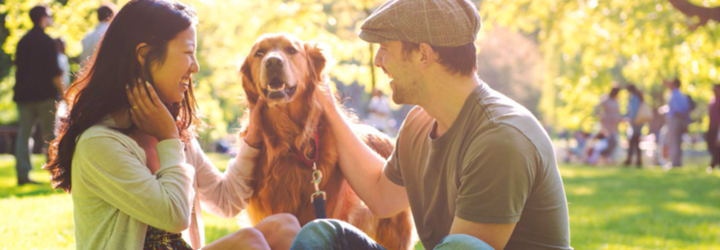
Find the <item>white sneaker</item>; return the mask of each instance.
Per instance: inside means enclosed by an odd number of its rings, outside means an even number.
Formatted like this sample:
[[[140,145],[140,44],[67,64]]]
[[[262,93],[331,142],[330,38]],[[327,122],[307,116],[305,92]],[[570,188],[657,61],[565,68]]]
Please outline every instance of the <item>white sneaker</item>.
[[[670,171],[668,170],[672,169],[672,164],[673,163],[669,162],[665,164],[664,164],[662,168],[664,172],[665,171]]]
[[[706,169],[706,173],[709,174],[711,174],[713,170],[714,169],[710,166],[709,165]]]

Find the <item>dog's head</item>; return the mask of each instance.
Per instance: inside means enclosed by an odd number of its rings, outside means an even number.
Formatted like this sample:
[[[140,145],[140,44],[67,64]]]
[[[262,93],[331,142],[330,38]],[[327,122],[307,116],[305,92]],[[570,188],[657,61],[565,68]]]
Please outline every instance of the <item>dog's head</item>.
[[[297,96],[311,94],[322,79],[323,70],[329,58],[325,55],[325,51],[318,43],[304,42],[287,33],[267,34],[260,37],[253,46],[241,67],[242,82],[249,104],[254,104],[261,95],[270,106],[275,106],[287,104],[295,100]]]

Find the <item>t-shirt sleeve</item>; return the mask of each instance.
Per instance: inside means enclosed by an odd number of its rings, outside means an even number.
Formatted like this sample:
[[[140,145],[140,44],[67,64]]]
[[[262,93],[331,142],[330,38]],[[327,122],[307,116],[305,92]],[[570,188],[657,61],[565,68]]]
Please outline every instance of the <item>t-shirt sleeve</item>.
[[[401,171],[400,160],[400,156],[399,156],[402,147],[406,147],[409,145],[404,145],[400,142],[403,141],[404,136],[408,136],[412,134],[412,132],[409,133],[404,131],[409,131],[414,130],[410,127],[417,115],[420,113],[418,108],[415,108],[409,112],[407,116],[398,133],[398,134],[394,150],[388,159],[384,167],[383,171],[387,178],[394,183],[401,186],[404,186],[404,181],[403,176]]]
[[[467,153],[462,162],[460,173],[460,184],[457,201],[456,216],[465,220],[481,223],[506,224],[518,222],[522,211],[532,186],[535,166],[539,163],[538,154],[531,142],[522,133],[511,127],[501,125],[486,135],[471,143]]]

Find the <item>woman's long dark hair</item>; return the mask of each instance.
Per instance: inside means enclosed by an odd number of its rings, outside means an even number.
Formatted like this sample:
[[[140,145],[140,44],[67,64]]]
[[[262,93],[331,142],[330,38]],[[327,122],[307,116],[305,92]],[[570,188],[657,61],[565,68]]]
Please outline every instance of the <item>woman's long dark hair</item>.
[[[48,164],[43,167],[51,172],[51,180],[54,188],[61,188],[67,192],[71,192],[71,165],[77,141],[83,132],[109,115],[130,108],[129,102],[125,91],[127,85],[134,86],[138,82],[146,81],[154,84],[150,71],[151,66],[162,64],[166,56],[168,42],[175,38],[177,34],[197,23],[195,12],[181,3],[164,0],[132,0],[123,7],[111,23],[95,54],[76,81],[71,86],[65,95],[69,114],[61,119],[61,123],[56,139],[50,143]],[[195,126],[197,122],[196,105],[191,84],[185,93],[183,102],[167,105],[176,121],[182,140],[187,141],[195,135]],[[144,67],[139,63],[136,48],[141,43],[148,44]],[[132,131],[133,126],[127,131]]]

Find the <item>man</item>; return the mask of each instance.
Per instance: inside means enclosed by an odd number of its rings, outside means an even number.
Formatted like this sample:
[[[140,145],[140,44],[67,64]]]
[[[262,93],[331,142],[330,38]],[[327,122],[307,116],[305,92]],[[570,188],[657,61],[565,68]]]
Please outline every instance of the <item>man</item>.
[[[706,168],[707,173],[711,173],[714,168],[720,164],[720,148],[718,144],[719,139],[718,134],[720,127],[720,84],[716,84],[713,86],[713,90],[715,97],[711,102],[708,109],[709,111],[709,121],[710,119],[708,130],[706,134],[706,139],[708,150],[711,155],[711,161],[710,165]]]
[[[672,167],[682,167],[682,151],[681,147],[682,141],[682,135],[685,133],[690,122],[690,112],[691,110],[689,97],[679,91],[680,83],[679,79],[676,78],[670,81],[664,81],[665,86],[671,90],[671,95],[668,104],[669,110],[666,114],[667,133],[665,139],[665,144],[668,148],[669,154],[671,161]],[[670,165],[665,168],[669,169]]]
[[[602,101],[596,108],[596,113],[599,115],[603,134],[607,137],[608,144],[606,149],[600,153],[607,164],[614,165],[614,161],[615,149],[617,145],[619,133],[618,126],[622,119],[622,116],[619,109],[619,104],[617,99],[620,89],[619,87],[613,87],[608,97]]]
[[[83,48],[82,52],[80,56],[80,61],[81,69],[84,68],[88,60],[90,60],[104,34],[107,30],[111,21],[115,14],[115,6],[111,3],[99,7],[97,11],[97,16],[99,23],[94,30],[86,34],[82,41]]]
[[[13,99],[17,104],[19,119],[19,129],[15,151],[16,165],[18,185],[38,183],[29,179],[28,173],[32,168],[29,155],[28,142],[35,121],[39,120],[44,142],[35,142],[45,144],[43,148],[47,148],[47,141],[51,141],[54,137],[52,132],[53,128],[55,101],[63,91],[60,77],[62,72],[58,65],[56,46],[52,38],[44,33],[45,28],[51,26],[53,21],[49,7],[45,6],[36,6],[30,10],[29,14],[34,26],[18,43],[16,53],[16,83],[13,89],[14,93]]]
[[[550,139],[539,123],[528,110],[505,96],[491,89],[476,77],[476,50],[474,42],[481,25],[477,8],[467,0],[391,0],[382,5],[363,23],[359,36],[366,41],[380,44],[374,61],[391,78],[392,98],[396,103],[418,105],[408,115],[399,133],[395,150],[387,162],[369,148],[355,135],[328,94],[319,97],[327,119],[337,139],[341,170],[355,191],[377,217],[389,217],[411,207],[417,231],[425,249],[570,249],[569,224],[566,197]],[[317,220],[306,225],[295,239],[292,249],[384,249],[364,234],[347,223],[336,220]]]

